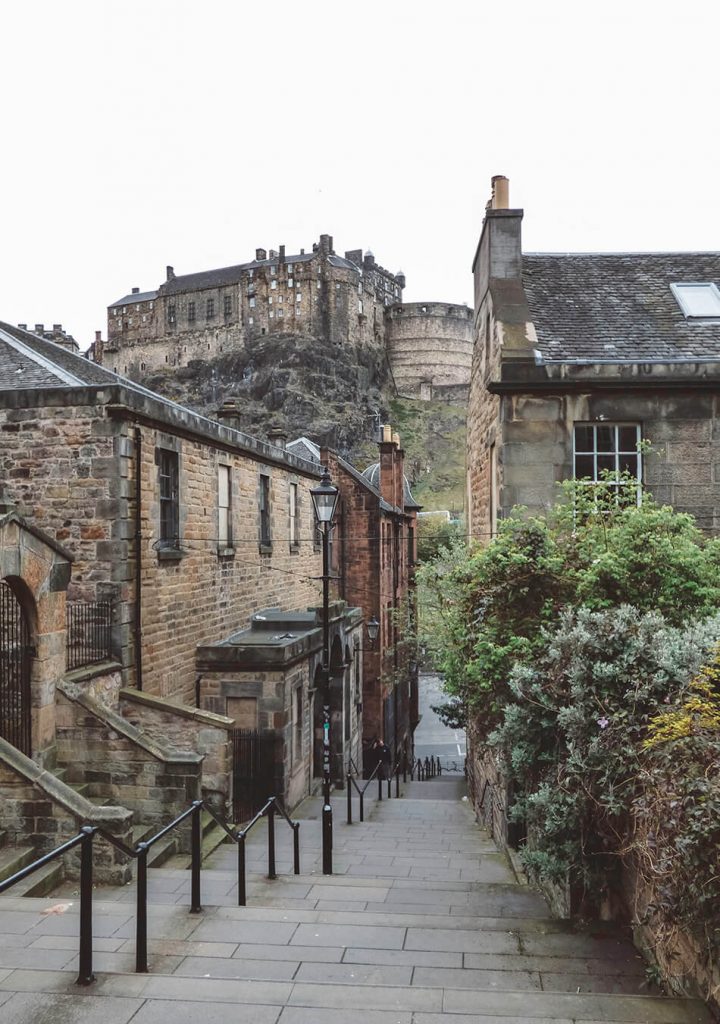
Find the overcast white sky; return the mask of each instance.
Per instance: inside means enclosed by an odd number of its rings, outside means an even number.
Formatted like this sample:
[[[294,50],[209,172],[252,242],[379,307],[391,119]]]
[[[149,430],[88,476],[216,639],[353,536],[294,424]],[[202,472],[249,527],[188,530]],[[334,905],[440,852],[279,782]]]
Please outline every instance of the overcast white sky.
[[[132,288],[153,289],[164,279],[166,263],[183,273],[246,261],[257,247],[309,248],[322,231],[334,235],[336,249],[371,248],[381,265],[407,273],[406,300],[472,301],[470,269],[492,173],[510,176],[511,204],[525,207],[524,249],[537,251],[720,249],[720,134],[717,123],[720,4],[711,0],[606,0],[443,0],[369,0],[352,4],[336,0],[28,0],[3,6],[1,15],[3,144],[0,234],[0,319],[10,322],[61,322],[85,347],[106,321],[105,307]]]

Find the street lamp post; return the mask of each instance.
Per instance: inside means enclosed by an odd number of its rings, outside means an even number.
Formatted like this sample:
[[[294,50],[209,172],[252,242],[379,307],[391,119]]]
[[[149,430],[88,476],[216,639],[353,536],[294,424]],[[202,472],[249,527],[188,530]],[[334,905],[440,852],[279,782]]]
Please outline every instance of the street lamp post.
[[[331,772],[331,755],[330,732],[331,717],[330,696],[329,637],[329,587],[330,577],[329,554],[329,539],[338,500],[338,489],[332,485],[329,471],[325,468],[319,486],[310,491],[317,523],[322,533],[323,583],[323,632],[321,673],[323,708],[323,797],[322,820],[322,858],[323,874],[332,875],[332,808],[330,802]]]

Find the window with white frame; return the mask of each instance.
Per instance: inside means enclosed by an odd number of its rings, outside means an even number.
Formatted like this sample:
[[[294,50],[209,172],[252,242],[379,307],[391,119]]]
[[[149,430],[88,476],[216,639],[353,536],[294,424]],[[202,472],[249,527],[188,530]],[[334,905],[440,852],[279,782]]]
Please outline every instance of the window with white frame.
[[[575,423],[574,430],[573,471],[575,479],[592,483],[605,481],[619,487],[622,474],[631,477],[637,482],[638,498],[642,479],[642,459],[639,447],[641,439],[641,427],[637,423]]]
[[[218,470],[218,542],[219,548],[227,548],[232,545],[231,492],[231,470],[229,466],[219,465]]]
[[[713,282],[693,282],[679,283],[669,285],[686,319],[711,320],[720,319],[720,290]]]
[[[291,547],[296,547],[299,543],[298,518],[298,485],[295,483],[291,483],[289,493],[289,539]]]

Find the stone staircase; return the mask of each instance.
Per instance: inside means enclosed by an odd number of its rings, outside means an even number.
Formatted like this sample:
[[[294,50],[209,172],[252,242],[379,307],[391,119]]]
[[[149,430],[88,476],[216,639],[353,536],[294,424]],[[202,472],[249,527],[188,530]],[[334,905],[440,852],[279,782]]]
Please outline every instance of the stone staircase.
[[[534,1024],[598,1024],[603,1021],[667,1024],[705,1024],[711,1019],[700,1001],[665,997],[647,985],[645,965],[625,932],[602,924],[583,931],[551,918],[543,898],[518,879],[461,800],[463,782],[444,779],[406,785],[404,799],[366,805],[366,823],[345,826],[343,795],[335,799],[334,875],[320,874],[319,799],[301,807],[301,875],[293,877],[291,831],[277,821],[277,882],[266,879],[266,836],[256,830],[248,847],[248,907],[236,907],[236,847],[223,843],[209,857],[202,878],[203,913],[188,914],[190,881],[185,858],[174,858],[150,873],[150,975],[134,975],[134,885],[95,892],[95,985],[77,990],[77,885],[65,882],[52,898],[73,904],[60,914],[40,915],[53,901],[0,896],[0,1020],[12,1024],[59,1020],[128,1024],[249,1022],[264,1024]]]

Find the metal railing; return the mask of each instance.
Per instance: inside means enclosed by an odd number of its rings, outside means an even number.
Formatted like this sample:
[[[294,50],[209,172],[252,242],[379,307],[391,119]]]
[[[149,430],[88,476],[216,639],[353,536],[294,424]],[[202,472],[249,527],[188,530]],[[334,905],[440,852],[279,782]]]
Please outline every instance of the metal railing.
[[[418,758],[413,764],[411,768],[411,780],[425,781],[442,775],[443,769],[439,757],[433,756],[427,757],[423,760]]]
[[[359,821],[364,823],[364,797],[365,793],[373,779],[377,777],[378,783],[378,799],[382,801],[382,762],[378,762],[362,787],[358,784],[359,773],[357,767],[351,757],[346,776],[347,800],[347,824],[352,825],[352,789],[354,788],[359,797]],[[352,774],[352,769],[355,769],[355,775]]]
[[[293,845],[294,875],[300,875],[300,859],[299,836],[300,823],[291,819],[275,797],[271,797],[250,822],[241,830],[234,834],[215,816],[218,821],[229,835],[238,844],[238,906],[246,906],[246,838],[250,831],[265,815],[268,820],[268,879],[276,879],[275,822],[275,813],[279,812],[293,831]]]
[[[70,671],[112,658],[111,632],[112,614],[112,601],[96,601],[94,602],[72,602],[67,604],[66,617],[66,667]]]
[[[294,874],[300,873],[299,838],[299,822],[293,822],[276,799],[272,796],[244,830],[234,831],[202,800],[194,801],[189,807],[155,835],[132,848],[99,826],[83,826],[78,834],[0,883],[0,895],[49,863],[80,846],[79,971],[76,984],[86,986],[94,982],[92,941],[93,931],[93,841],[97,834],[128,857],[138,860],[136,896],[136,973],[148,973],[147,938],[147,905],[148,853],[152,846],[187,819],[191,817],[191,876],[190,913],[201,913],[202,810],[206,810],[238,846],[238,906],[247,906],[245,842],[248,832],[264,816],[268,816],[268,878],[276,879],[274,816],[278,810],[294,830]]]
[[[395,797],[400,798],[400,776],[403,775],[403,781],[407,781],[407,762],[405,758],[400,759],[388,770],[384,762],[378,762],[373,770],[362,786],[358,783],[358,779],[360,774],[354,760],[350,758],[346,775],[347,801],[347,824],[352,824],[352,789],[356,791],[359,797],[359,821],[364,822],[364,795],[373,779],[377,777],[378,787],[377,801],[382,802],[383,798],[383,781],[387,786],[387,799],[392,798],[392,782],[395,781]]]

